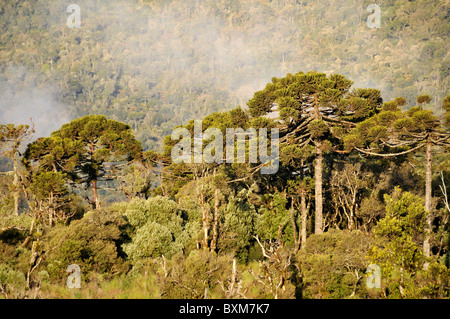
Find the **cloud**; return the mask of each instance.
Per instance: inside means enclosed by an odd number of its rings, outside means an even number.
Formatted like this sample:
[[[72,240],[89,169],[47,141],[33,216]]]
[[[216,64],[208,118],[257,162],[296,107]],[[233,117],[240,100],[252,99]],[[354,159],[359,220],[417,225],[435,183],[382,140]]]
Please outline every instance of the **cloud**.
[[[0,95],[2,98],[0,101],[0,124],[29,124],[34,123],[35,132],[33,139],[46,136],[50,136],[50,133],[60,128],[62,124],[69,122],[70,118],[65,106],[57,101],[58,90],[53,87],[35,84],[35,75],[29,72],[23,67],[9,67],[4,74],[5,75],[0,82]]]

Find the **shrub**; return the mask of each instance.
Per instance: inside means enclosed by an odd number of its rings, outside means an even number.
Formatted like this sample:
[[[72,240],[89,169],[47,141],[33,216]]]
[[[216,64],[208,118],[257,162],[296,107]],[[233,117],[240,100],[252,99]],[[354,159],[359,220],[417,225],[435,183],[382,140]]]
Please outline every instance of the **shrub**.
[[[45,261],[46,268],[51,280],[61,281],[61,279],[67,277],[66,269],[68,265],[73,264],[79,265],[83,275],[87,275],[93,271],[111,276],[124,267],[123,260],[118,255],[118,248],[120,244],[120,237],[121,233],[120,228],[124,226],[125,222],[119,214],[110,210],[99,210],[88,212],[82,219],[73,221],[69,226],[57,226],[48,233],[43,241],[48,255]]]
[[[0,294],[7,298],[20,298],[24,294],[26,283],[25,275],[21,271],[15,270],[10,266],[5,264],[0,264]]]
[[[189,234],[185,229],[186,221],[183,217],[184,212],[178,208],[177,203],[172,200],[159,196],[146,200],[135,198],[123,210],[126,219],[132,228],[129,235],[131,240],[122,246],[127,255],[133,260],[150,257],[158,257],[163,255],[168,258],[184,250],[189,239]]]
[[[365,287],[361,286],[368,263],[364,258],[369,248],[370,236],[360,231],[337,230],[331,229],[327,233],[311,235],[308,239],[305,249],[300,250],[298,258],[303,278],[303,289],[302,293],[304,298],[332,298],[363,297],[367,294]]]

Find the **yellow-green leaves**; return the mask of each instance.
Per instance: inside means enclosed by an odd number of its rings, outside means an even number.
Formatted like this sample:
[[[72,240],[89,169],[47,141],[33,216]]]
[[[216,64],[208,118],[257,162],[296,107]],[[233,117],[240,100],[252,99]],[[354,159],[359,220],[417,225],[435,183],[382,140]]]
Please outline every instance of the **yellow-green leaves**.
[[[385,194],[386,210],[386,216],[378,222],[374,228],[374,232],[376,239],[368,253],[368,258],[381,267],[384,285],[388,286],[393,298],[404,298],[416,294],[413,287],[417,284],[415,281],[415,273],[421,269],[424,261],[422,253],[423,228],[426,216],[423,204],[423,200],[418,196],[408,192],[403,192],[398,186],[391,195]]]
[[[135,198],[127,204],[123,213],[126,219],[132,228],[130,234],[131,242],[123,245],[125,251],[131,259],[135,260],[148,257],[159,257],[163,255],[169,258],[175,254],[183,250],[189,237],[187,232],[184,228],[185,220],[181,217],[182,211],[178,209],[177,203],[169,199],[158,196],[146,200]]]
[[[308,125],[308,129],[310,133],[313,138],[320,138],[324,136],[328,131],[328,127],[327,126],[323,121],[319,120],[312,120]]]
[[[412,115],[412,119],[417,130],[425,131],[426,130],[431,130],[437,127],[439,124],[437,117],[433,115],[433,112],[429,110],[419,110]]]

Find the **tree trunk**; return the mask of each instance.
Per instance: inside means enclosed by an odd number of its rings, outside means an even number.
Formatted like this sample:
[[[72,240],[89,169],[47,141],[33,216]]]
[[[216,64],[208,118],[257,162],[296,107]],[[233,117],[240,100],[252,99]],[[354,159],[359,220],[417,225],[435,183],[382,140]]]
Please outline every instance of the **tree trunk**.
[[[294,244],[294,253],[295,255],[298,251],[300,246],[300,235],[301,234],[297,235],[297,227],[295,222],[294,213],[294,198],[292,198],[292,201],[290,211],[290,218],[293,230]]]
[[[49,205],[48,212],[49,210],[49,227],[51,227],[53,226],[54,210],[54,196],[53,192],[50,192]]]
[[[353,207],[349,207],[349,212],[350,214],[348,222],[348,228],[349,230],[353,230],[354,228],[354,209]]]
[[[95,209],[100,208],[100,204],[98,194],[97,184],[97,180],[92,180],[92,186],[91,184],[92,191],[93,200],[92,198],[93,205],[94,210]]]
[[[315,181],[315,234],[321,234],[323,231],[323,205],[322,184],[323,160],[322,141],[318,140],[314,140],[315,148],[315,164],[314,162],[315,175],[314,177]],[[314,120],[321,120],[322,118],[319,109],[319,104],[317,95],[314,95]]]
[[[426,145],[426,166],[425,189],[425,208],[426,216],[425,231],[425,235],[423,245],[423,253],[425,257],[430,257],[430,243],[431,225],[432,219],[431,214],[432,206],[431,208],[432,190],[432,146],[431,141],[428,135]],[[427,262],[424,265],[425,270],[428,266]]]
[[[308,212],[306,204],[306,196],[305,191],[302,191],[301,196],[301,244],[301,249],[305,249],[306,245],[307,233],[307,212]]]
[[[93,209],[101,208],[100,207],[100,206],[98,194],[97,179],[96,179],[98,176],[98,172],[97,170],[95,177],[92,181],[91,183],[92,195],[92,201]],[[90,156],[91,162],[94,162],[95,145],[95,141],[91,141],[89,146],[90,152]]]
[[[34,228],[34,226],[36,218],[32,217],[34,218],[32,219],[30,229],[28,234],[25,240],[20,246],[22,247],[26,247],[26,246],[31,239]]]
[[[211,244],[211,251],[215,251],[217,247],[218,229],[218,218],[219,206],[219,202],[218,189],[215,189],[215,205],[214,209],[213,226],[213,234]]]
[[[14,192],[14,213],[17,217],[19,214],[19,201],[20,197],[19,188],[19,179],[18,166],[15,158],[13,158],[13,167],[14,177],[13,182]]]
[[[400,270],[400,277],[399,288],[400,294],[403,299],[404,296],[405,285],[404,282],[404,258],[402,255]]]
[[[203,245],[203,249],[206,250],[208,249],[209,227],[209,216],[208,209],[205,207],[203,189],[203,185],[201,185],[200,196],[200,205],[202,213],[203,230],[204,234]]]
[[[232,297],[234,294],[234,287],[236,280],[236,258],[233,258],[232,265],[232,273],[230,285],[229,290],[229,297]]]
[[[323,155],[321,147],[322,146],[321,142],[316,142],[315,148],[316,156],[314,166],[315,171],[314,175],[315,181],[315,234],[321,234],[323,231],[323,208],[322,181],[323,159]]]

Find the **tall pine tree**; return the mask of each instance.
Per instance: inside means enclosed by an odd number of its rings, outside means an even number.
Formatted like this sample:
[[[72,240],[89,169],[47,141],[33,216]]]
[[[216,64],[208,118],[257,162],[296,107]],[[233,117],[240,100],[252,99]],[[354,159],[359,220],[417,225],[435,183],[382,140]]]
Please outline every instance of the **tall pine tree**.
[[[279,112],[280,130],[283,136],[280,140],[287,145],[295,145],[300,148],[311,144],[315,148],[314,167],[315,193],[315,233],[323,233],[323,171],[324,153],[333,148],[337,149],[338,138],[342,136],[343,132],[354,126],[356,122],[360,121],[375,113],[382,102],[380,91],[373,89],[357,89],[350,91],[353,82],[338,74],[328,75],[312,71],[307,73],[300,72],[294,75],[290,74],[283,78],[273,78],[272,83],[268,83],[264,90],[256,92],[248,102],[250,114],[254,117],[267,115],[271,117],[273,113]]]

